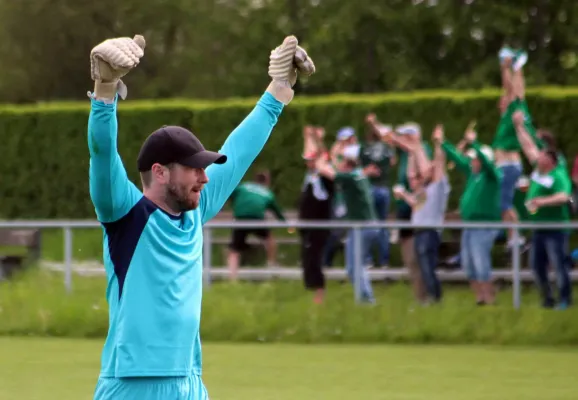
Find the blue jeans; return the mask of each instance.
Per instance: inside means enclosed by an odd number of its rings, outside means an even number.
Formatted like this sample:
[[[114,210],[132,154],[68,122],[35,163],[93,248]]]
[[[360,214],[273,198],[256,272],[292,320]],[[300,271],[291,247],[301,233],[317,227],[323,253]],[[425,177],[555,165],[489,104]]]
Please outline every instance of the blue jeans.
[[[354,229],[348,231],[345,249],[346,271],[351,282],[355,285],[355,272],[360,271],[360,287],[362,300],[372,302],[374,301],[374,297],[371,284],[368,273],[364,265],[360,265],[355,269],[357,259],[358,260],[365,260],[370,252],[371,247],[379,238],[379,229],[365,229],[361,230],[361,251],[362,253],[360,258],[355,254],[354,247]]]
[[[324,247],[323,254],[323,266],[328,267],[333,267],[333,260],[337,252],[341,246],[341,241],[343,236],[343,231],[338,229],[333,229],[335,230],[331,230]]]
[[[513,203],[515,192],[516,184],[518,180],[522,174],[523,170],[521,164],[508,164],[499,166],[503,176],[501,188],[501,208],[502,212],[513,208]]]
[[[460,255],[462,267],[470,281],[490,282],[491,278],[492,264],[491,253],[495,240],[499,232],[493,229],[463,229],[461,239],[461,246]]]
[[[390,193],[389,188],[381,186],[372,186],[372,190],[375,210],[379,221],[384,221],[387,219],[390,205]],[[383,266],[389,264],[389,231],[386,229],[379,229],[379,236],[377,244],[378,252],[378,257],[377,262],[379,266]],[[368,259],[366,259],[367,264],[371,264],[372,257],[370,255]]]
[[[434,300],[437,301],[441,300],[442,294],[441,286],[436,274],[436,270],[438,262],[438,255],[440,243],[440,234],[435,230],[428,230],[417,231],[414,237],[415,249],[418,263],[420,267],[424,283],[429,297]]]
[[[531,267],[534,272],[536,281],[542,296],[544,307],[552,307],[555,303],[553,298],[551,289],[548,278],[548,267],[551,266],[556,272],[560,303],[567,305],[571,304],[571,286],[568,267],[565,261],[565,247],[566,234],[562,231],[535,231],[532,237],[532,244],[530,252],[530,263]]]

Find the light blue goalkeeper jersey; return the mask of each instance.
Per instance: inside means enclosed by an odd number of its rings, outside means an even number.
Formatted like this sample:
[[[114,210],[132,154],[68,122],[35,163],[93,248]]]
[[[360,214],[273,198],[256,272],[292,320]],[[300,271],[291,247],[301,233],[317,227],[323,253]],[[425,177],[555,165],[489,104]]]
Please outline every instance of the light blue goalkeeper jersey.
[[[265,93],[250,114],[228,137],[220,151],[229,157],[224,165],[212,165],[205,170],[209,179],[201,194],[199,207],[178,217],[169,215],[145,197],[137,187],[129,181],[117,149],[117,135],[116,100],[110,104],[92,98],[88,129],[90,157],[90,195],[104,233],[103,255],[107,278],[106,295],[109,307],[109,328],[101,359],[101,377],[115,377],[178,376],[201,375],[202,363],[199,329],[201,316],[203,247],[202,226],[217,214],[265,144],[284,106],[269,93]]]

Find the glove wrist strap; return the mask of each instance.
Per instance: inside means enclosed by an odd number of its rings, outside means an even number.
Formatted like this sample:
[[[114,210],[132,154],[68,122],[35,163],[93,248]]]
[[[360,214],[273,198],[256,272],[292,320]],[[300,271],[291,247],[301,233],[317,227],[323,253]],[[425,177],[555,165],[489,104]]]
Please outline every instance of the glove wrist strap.
[[[127,94],[127,88],[125,84],[120,80],[116,80],[109,82],[104,82],[100,80],[96,80],[94,88],[94,95],[96,98],[107,99],[115,99],[117,92],[120,97],[124,100]]]
[[[292,100],[294,96],[294,92],[289,82],[285,81],[273,80],[268,86],[266,91],[270,93],[276,99],[286,105],[288,105]]]

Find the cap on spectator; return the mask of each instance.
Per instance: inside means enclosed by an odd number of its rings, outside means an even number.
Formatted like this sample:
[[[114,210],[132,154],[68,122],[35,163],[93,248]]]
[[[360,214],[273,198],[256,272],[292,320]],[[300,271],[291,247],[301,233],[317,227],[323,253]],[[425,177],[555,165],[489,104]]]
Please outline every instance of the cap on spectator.
[[[416,135],[421,133],[421,129],[419,125],[416,123],[407,123],[399,126],[395,129],[397,133],[404,135]]]
[[[479,147],[481,152],[489,161],[493,161],[493,151],[490,146],[484,145],[483,145]],[[475,150],[476,149],[470,148],[466,153],[467,156],[472,159],[477,158],[477,154]]]
[[[342,141],[342,140],[346,140],[354,136],[355,136],[355,130],[351,127],[345,127],[340,129],[337,133],[337,140]]]
[[[354,161],[358,160],[360,152],[360,145],[358,144],[352,144],[354,145],[349,145],[344,148],[342,154],[345,159],[352,160]]]

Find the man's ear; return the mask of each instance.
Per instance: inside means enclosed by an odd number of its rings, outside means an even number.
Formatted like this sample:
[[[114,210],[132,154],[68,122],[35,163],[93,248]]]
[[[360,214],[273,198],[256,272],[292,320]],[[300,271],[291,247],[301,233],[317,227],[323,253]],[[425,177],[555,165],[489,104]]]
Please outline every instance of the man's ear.
[[[168,167],[157,163],[154,163],[151,169],[151,181],[156,180],[163,184],[168,182],[168,178],[169,170],[171,168],[166,168]]]

